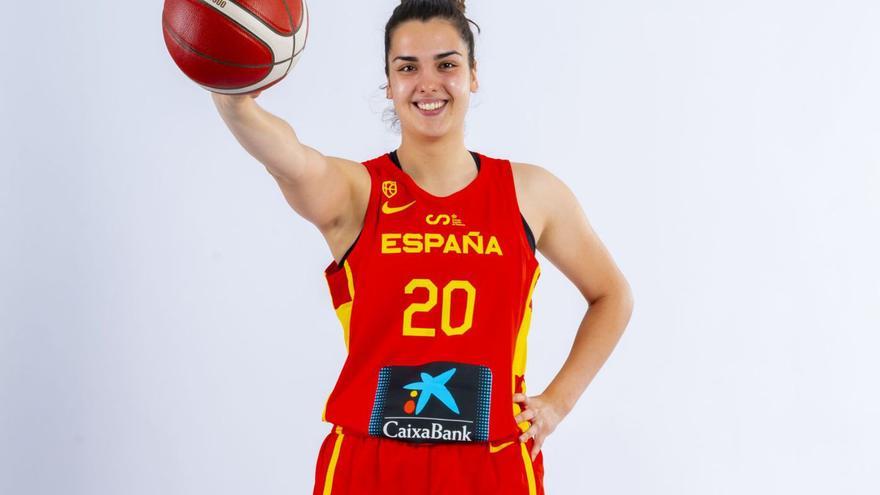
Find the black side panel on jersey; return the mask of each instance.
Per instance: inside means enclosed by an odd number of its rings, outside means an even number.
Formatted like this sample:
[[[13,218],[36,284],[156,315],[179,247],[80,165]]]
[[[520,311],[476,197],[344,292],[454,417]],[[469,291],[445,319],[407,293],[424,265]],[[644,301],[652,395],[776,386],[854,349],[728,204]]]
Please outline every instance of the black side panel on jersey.
[[[535,252],[536,248],[536,243],[534,235],[527,222],[525,218],[521,215],[523,224],[529,243],[533,253]]]
[[[344,254],[340,260],[337,264],[338,266],[342,266],[342,265],[356,244],[362,232],[363,231],[361,231],[351,245]]]

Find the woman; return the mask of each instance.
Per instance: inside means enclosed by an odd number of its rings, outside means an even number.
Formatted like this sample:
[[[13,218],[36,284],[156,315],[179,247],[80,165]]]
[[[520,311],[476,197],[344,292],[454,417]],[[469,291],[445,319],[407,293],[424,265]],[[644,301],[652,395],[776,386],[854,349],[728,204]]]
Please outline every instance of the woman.
[[[552,174],[538,166],[493,158],[465,149],[462,133],[470,95],[479,88],[473,38],[462,2],[450,0],[403,0],[387,22],[385,39],[386,95],[393,102],[402,137],[399,149],[363,163],[327,156],[300,143],[290,125],[261,109],[251,97],[213,95],[217,108],[236,138],[274,176],[291,207],[321,230],[334,258],[325,271],[334,307],[341,322],[348,355],[338,381],[326,403],[323,419],[332,425],[318,456],[314,493],[334,494],[455,493],[543,494],[543,443],[572,407],[612,351],[630,317],[633,303],[628,284],[591,228],[572,192]],[[525,357],[532,296],[540,271],[534,250],[539,250],[577,286],[589,303],[569,356],[556,377],[540,395],[525,395]]]

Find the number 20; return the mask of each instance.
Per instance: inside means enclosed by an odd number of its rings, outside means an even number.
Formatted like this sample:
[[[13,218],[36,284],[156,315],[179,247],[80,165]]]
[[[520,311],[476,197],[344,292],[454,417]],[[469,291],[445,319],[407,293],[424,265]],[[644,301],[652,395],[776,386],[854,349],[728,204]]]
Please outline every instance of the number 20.
[[[443,288],[443,297],[441,311],[441,328],[445,334],[450,336],[461,335],[468,331],[472,325],[476,289],[468,280],[451,280]],[[410,295],[418,288],[427,289],[428,299],[423,302],[413,302],[404,310],[403,327],[403,335],[411,336],[435,337],[436,328],[412,327],[412,317],[414,313],[430,311],[437,304],[437,286],[430,279],[413,279],[405,286],[405,292]],[[451,327],[451,311],[452,293],[456,290],[464,290],[467,296],[467,300],[463,322],[459,326]]]

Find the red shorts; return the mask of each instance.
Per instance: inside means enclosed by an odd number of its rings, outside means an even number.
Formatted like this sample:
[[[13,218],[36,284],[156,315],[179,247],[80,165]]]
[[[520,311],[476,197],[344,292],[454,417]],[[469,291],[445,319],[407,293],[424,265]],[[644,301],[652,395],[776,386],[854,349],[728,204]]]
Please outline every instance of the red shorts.
[[[496,444],[489,442],[421,444],[390,439],[366,436],[343,432],[341,427],[335,425],[324,441],[318,454],[314,491],[314,495],[469,495],[474,494],[543,495],[543,456],[540,451],[533,463],[529,455],[534,439],[529,439],[525,444],[518,441]]]

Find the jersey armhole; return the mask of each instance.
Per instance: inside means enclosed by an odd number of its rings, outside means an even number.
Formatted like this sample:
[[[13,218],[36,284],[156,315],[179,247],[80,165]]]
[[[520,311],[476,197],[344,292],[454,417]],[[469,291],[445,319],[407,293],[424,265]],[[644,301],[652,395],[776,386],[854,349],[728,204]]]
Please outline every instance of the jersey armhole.
[[[507,169],[509,174],[509,181],[511,193],[516,211],[521,218],[523,229],[522,228],[523,235],[530,249],[532,257],[536,259],[536,241],[532,230],[526,220],[520,209],[518,196],[517,197],[512,164],[509,160],[505,160]]]
[[[520,214],[526,235],[528,241],[531,248],[533,255],[536,250],[536,243],[533,232],[521,212]]]
[[[362,222],[362,226],[360,231],[350,246],[337,263],[334,258],[326,269],[327,273],[331,273],[341,269],[350,255],[358,244],[365,231],[370,227],[369,223],[371,219],[370,215],[374,208],[376,189],[373,185],[374,179],[374,172],[367,162],[360,163],[366,168],[370,177],[370,189],[367,207]]]

